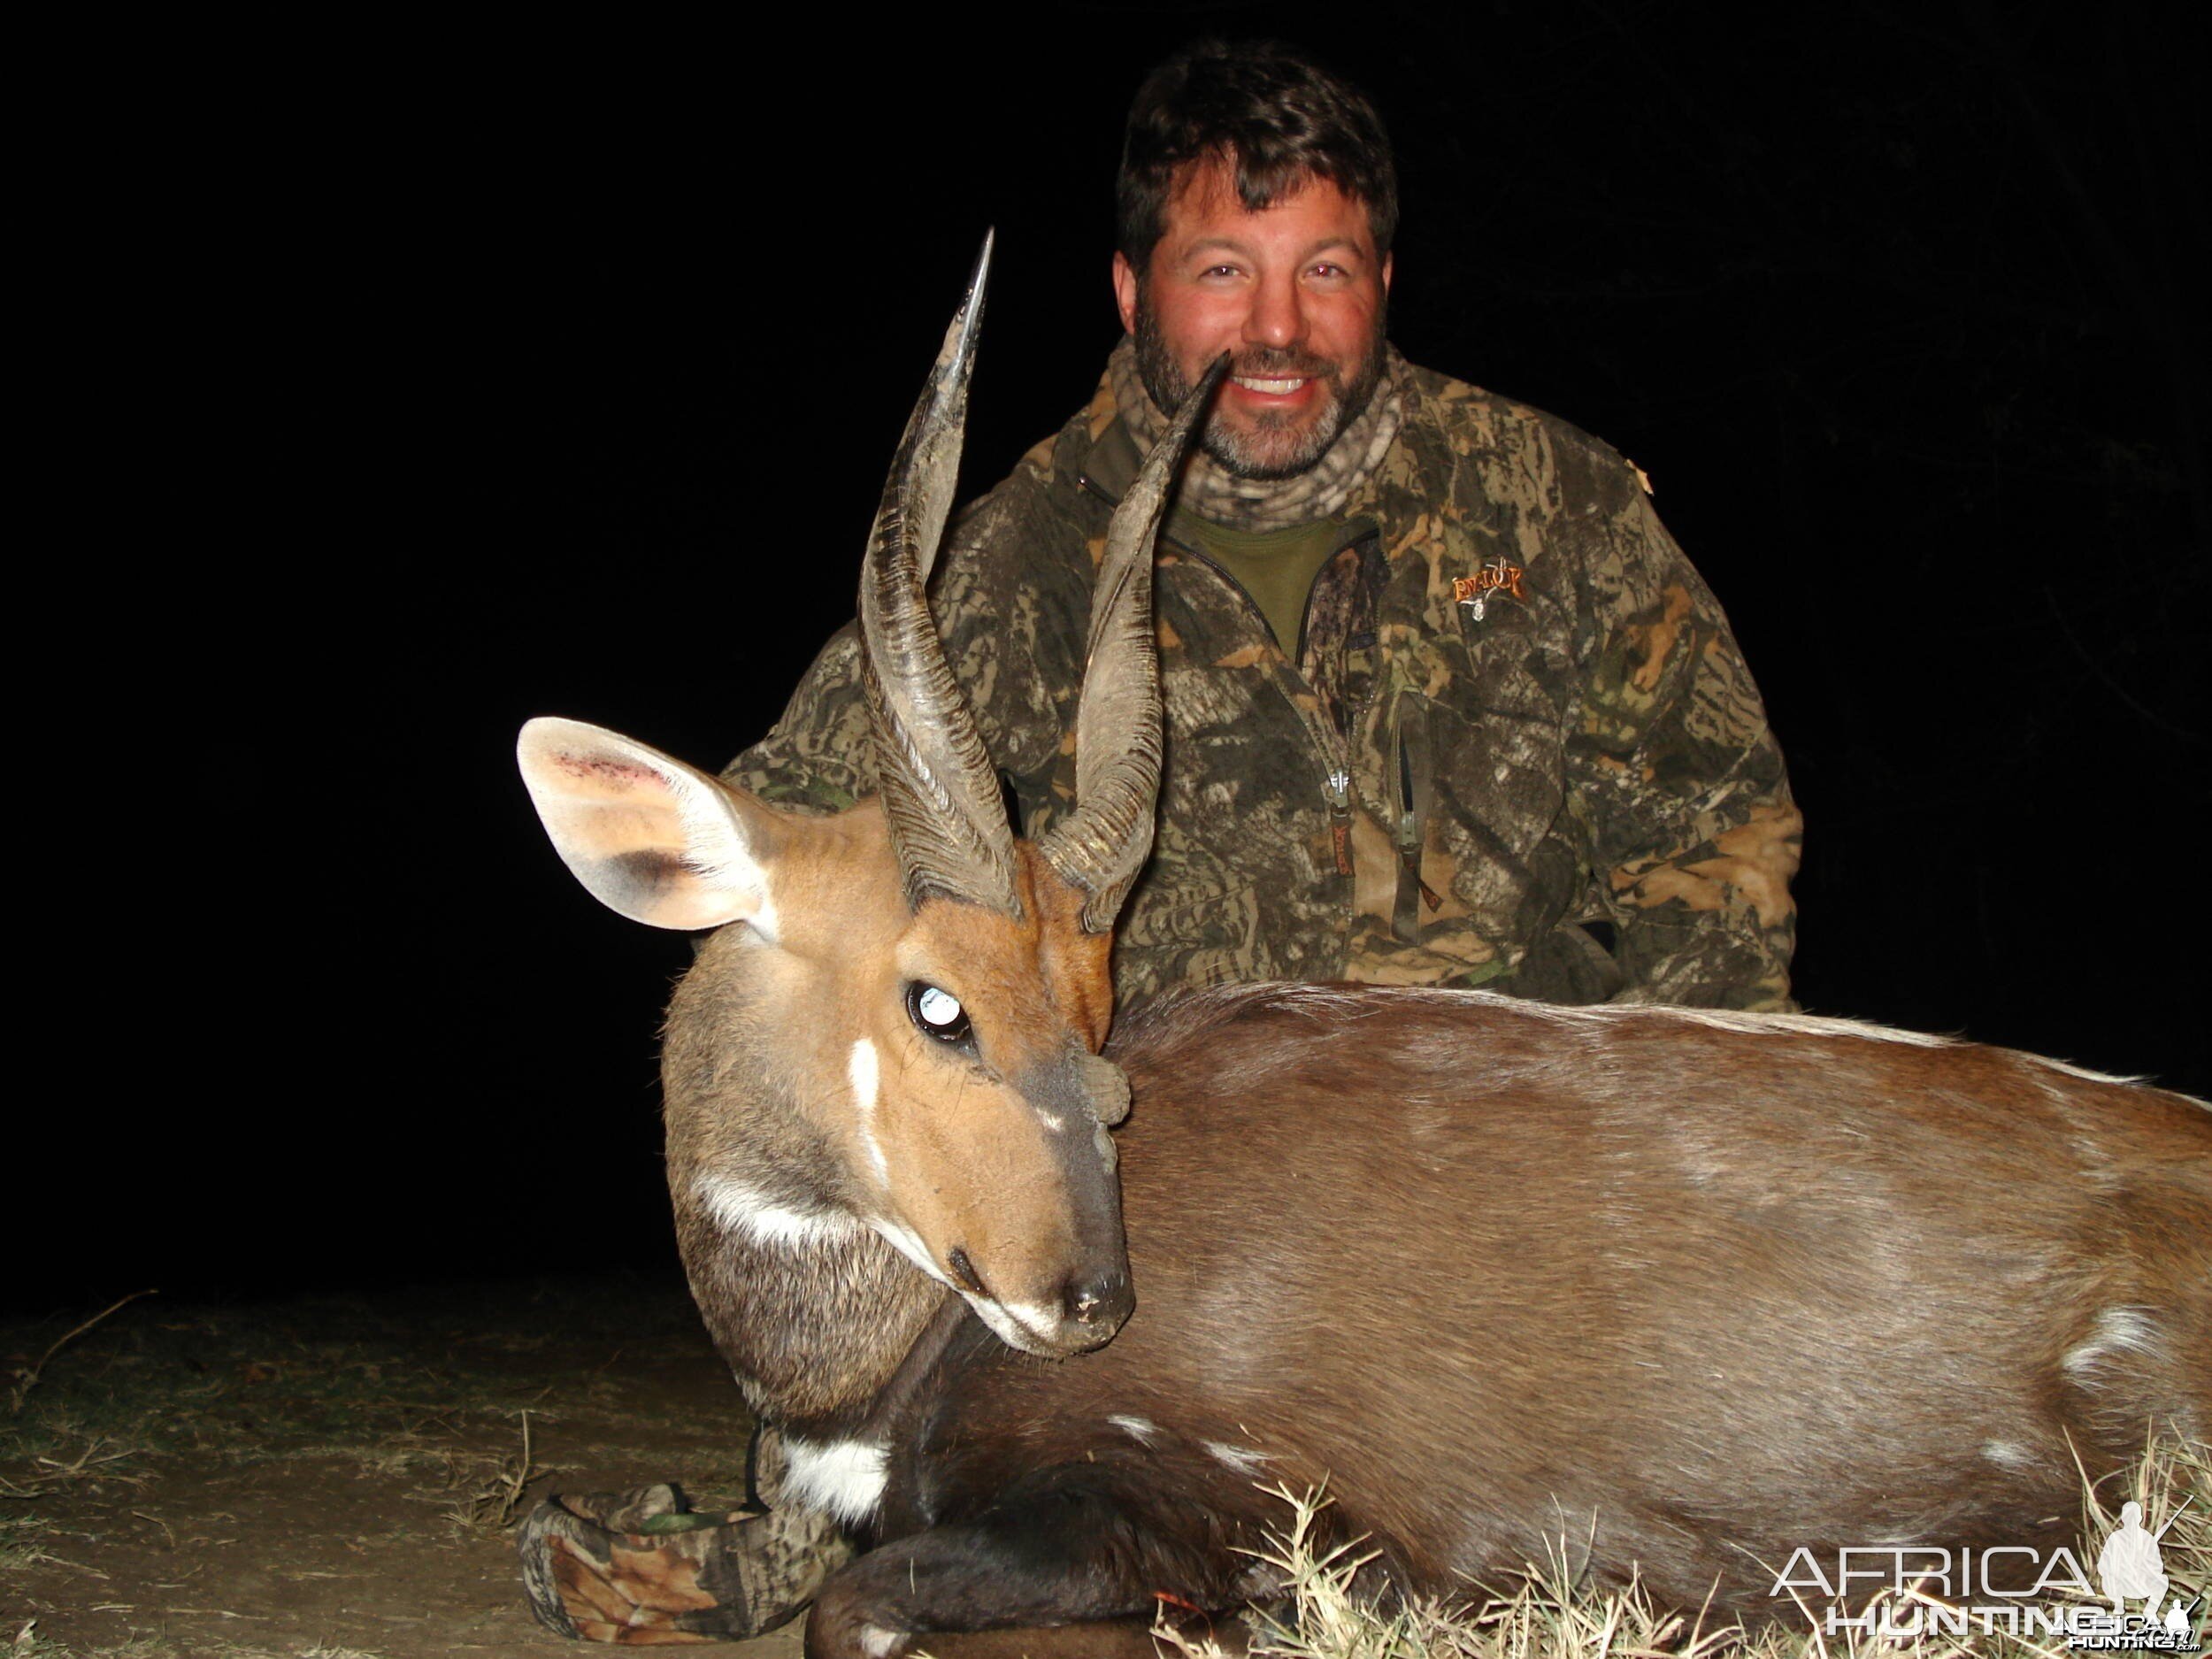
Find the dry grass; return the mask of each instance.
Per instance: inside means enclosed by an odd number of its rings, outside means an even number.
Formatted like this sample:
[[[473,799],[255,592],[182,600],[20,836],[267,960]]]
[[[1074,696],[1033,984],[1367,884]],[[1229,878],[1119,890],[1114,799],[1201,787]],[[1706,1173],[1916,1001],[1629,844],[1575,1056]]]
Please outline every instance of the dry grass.
[[[150,1288],[126,1295],[58,1338],[32,1363],[12,1369],[12,1381],[10,1387],[9,1416],[19,1416],[31,1391],[39,1384],[46,1366],[62,1348],[134,1301],[158,1293]]]
[[[457,1530],[500,1532],[513,1525],[527,1484],[548,1470],[533,1460],[529,1410],[521,1412],[520,1448],[512,1454],[486,1457],[480,1462],[473,1480],[457,1471],[453,1487],[462,1493],[458,1502],[446,1511],[446,1517]]]
[[[57,1558],[48,1547],[57,1539],[65,1535],[57,1522],[28,1511],[0,1507],[0,1572],[20,1571]]]
[[[111,1440],[102,1435],[83,1435],[63,1421],[47,1425],[54,1451],[35,1455],[12,1477],[0,1476],[0,1498],[32,1499],[78,1482],[113,1481],[134,1486],[142,1486],[148,1476],[118,1467],[126,1461],[141,1456],[146,1448]],[[72,1448],[73,1438],[82,1441]]]
[[[0,1327],[0,1499],[33,1499],[79,1483],[134,1479],[142,1457],[216,1457],[233,1466],[324,1457],[348,1459],[387,1479],[442,1464],[457,1440],[480,1435],[488,1417],[512,1422],[518,1408],[528,1408],[535,1430],[559,1417],[545,1402],[538,1335],[505,1328],[530,1314],[497,1305],[495,1286],[417,1293],[380,1306],[357,1297],[307,1298],[284,1304],[280,1323],[262,1310],[197,1307],[101,1323],[114,1307],[55,1338],[54,1327]],[[654,1299],[654,1325],[639,1335],[648,1352],[667,1325],[675,1340],[695,1342],[695,1313],[674,1298]],[[562,1379],[565,1409],[585,1404],[585,1389]],[[426,1324],[437,1332],[436,1362],[426,1364]],[[567,1310],[552,1307],[543,1317],[558,1325]],[[4,1409],[11,1396],[27,1401],[19,1412]]]
[[[41,1633],[35,1618],[23,1625],[0,1651],[0,1659],[173,1659],[178,1650],[172,1640],[153,1634],[134,1635],[124,1643],[75,1648]],[[217,1659],[380,1659],[380,1655],[370,1650],[318,1640],[308,1646],[273,1647],[219,1640],[211,1643],[203,1640],[194,1649]]]
[[[1354,1594],[1354,1580],[1365,1556],[1356,1544],[1317,1550],[1315,1524],[1326,1499],[1276,1490],[1290,1511],[1290,1522],[1260,1555],[1285,1577],[1287,1600],[1275,1611],[1251,1615],[1251,1654],[1275,1659],[1947,1659],[1970,1654],[1985,1659],[2065,1659],[2062,1639],[2016,1637],[1974,1628],[1964,1637],[1942,1633],[1939,1601],[1909,1590],[1892,1599],[1893,1623],[1924,1632],[1898,1639],[1849,1626],[1831,1633],[1810,1617],[1755,1630],[1655,1611],[1640,1589],[1602,1594],[1571,1581],[1564,1540],[1548,1564],[1529,1564],[1513,1594],[1456,1604],[1434,1598],[1380,1610]],[[2204,1597],[2212,1583],[2212,1449],[2161,1440],[2120,1481],[2084,1491],[2085,1539],[2101,1540],[2129,1499],[2143,1504],[2145,1525],[2154,1531],[2172,1522],[2160,1546],[2175,1594]],[[1164,1621],[1154,1633],[1164,1650],[1192,1659],[1218,1659],[1223,1650],[1210,1638],[1178,1633]],[[2203,1637],[2212,1605],[2200,1600],[2194,1629]],[[2077,1557],[2094,1573],[2094,1542]]]

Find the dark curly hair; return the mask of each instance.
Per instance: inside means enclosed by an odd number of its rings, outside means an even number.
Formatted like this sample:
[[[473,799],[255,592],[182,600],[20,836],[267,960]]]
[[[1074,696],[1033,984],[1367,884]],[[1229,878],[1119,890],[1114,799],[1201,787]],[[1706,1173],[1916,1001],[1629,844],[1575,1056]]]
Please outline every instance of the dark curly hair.
[[[1259,211],[1316,178],[1328,180],[1366,206],[1378,254],[1390,250],[1397,219],[1397,181],[1391,144],[1379,113],[1365,95],[1300,51],[1280,42],[1207,40],[1181,50],[1148,75],[1132,104],[1116,186],[1118,249],[1141,274],[1162,235],[1176,171],[1186,164],[1214,155],[1233,159],[1238,196],[1248,211]]]

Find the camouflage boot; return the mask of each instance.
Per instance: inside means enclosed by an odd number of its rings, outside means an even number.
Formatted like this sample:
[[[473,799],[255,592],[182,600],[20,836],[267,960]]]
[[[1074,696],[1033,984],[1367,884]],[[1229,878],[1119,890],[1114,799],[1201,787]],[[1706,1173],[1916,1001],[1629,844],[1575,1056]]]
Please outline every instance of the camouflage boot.
[[[526,1599],[541,1624],[576,1640],[636,1645],[743,1639],[774,1629],[805,1608],[827,1576],[852,1556],[853,1549],[831,1517],[795,1508],[699,1513],[690,1511],[676,1488],[665,1483],[616,1494],[556,1495],[536,1506],[517,1538]],[[754,1493],[777,1493],[783,1458],[780,1439],[764,1429],[754,1443]]]

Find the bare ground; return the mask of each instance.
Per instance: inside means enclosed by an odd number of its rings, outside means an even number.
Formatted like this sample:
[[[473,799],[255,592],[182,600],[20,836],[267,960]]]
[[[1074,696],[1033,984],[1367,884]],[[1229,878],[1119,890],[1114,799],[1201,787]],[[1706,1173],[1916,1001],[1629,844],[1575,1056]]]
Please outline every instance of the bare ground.
[[[546,1489],[611,1490],[676,1476],[703,1505],[741,1496],[749,1421],[679,1282],[611,1277],[195,1308],[150,1296],[124,1308],[39,1363],[44,1350],[92,1310],[77,1310],[34,1325],[0,1325],[0,1655],[143,1659],[168,1654],[239,1659],[422,1659],[455,1654],[582,1654],[533,1623],[520,1595],[511,1525]],[[796,1629],[718,1652],[795,1655]]]
[[[525,1608],[513,1552],[511,1524],[548,1490],[603,1491],[680,1478],[702,1508],[736,1506],[750,1424],[679,1280],[608,1277],[196,1308],[148,1296],[73,1337],[89,1309],[0,1328],[0,1658],[425,1659],[450,1655],[585,1655],[592,1651],[539,1629]],[[940,1659],[1145,1659],[1171,1647],[1134,1625],[933,1638]],[[1678,1640],[1630,1640],[1618,1597],[1555,1616],[1532,1652],[1658,1651]],[[2200,1450],[2127,1487],[2155,1519],[2202,1507],[2208,1466]],[[2170,1539],[2170,1563],[2199,1586],[2212,1555],[2200,1513]],[[797,1624],[715,1651],[739,1659],[797,1659]],[[1799,1632],[1794,1643],[1705,1645],[1717,1654],[1832,1650]],[[1468,1624],[1437,1652],[1489,1652],[1498,1644]],[[1373,1652],[1394,1651],[1371,1623],[1329,1614]],[[1244,1652],[1247,1634],[1233,1621],[1217,1631],[1229,1654]]]

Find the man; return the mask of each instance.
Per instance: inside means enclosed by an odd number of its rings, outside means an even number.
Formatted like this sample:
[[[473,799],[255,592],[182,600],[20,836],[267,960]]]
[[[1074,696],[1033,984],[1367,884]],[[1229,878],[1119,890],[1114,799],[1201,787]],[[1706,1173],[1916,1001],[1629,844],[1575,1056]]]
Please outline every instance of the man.
[[[1116,932],[1115,988],[1124,1004],[1177,985],[1275,978],[1479,986],[1559,1002],[1653,1001],[1786,1009],[1799,821],[1755,690],[1717,603],[1655,518],[1634,468],[1574,427],[1404,362],[1385,337],[1397,195],[1388,139],[1363,96],[1285,48],[1200,46],[1155,71],[1133,106],[1119,180],[1113,287],[1125,331],[1092,403],[971,510],[952,532],[932,602],[955,669],[1033,836],[1073,801],[1072,726],[1095,562],[1111,510],[1171,410],[1223,350],[1233,360],[1161,542],[1156,604],[1168,719],[1158,839]],[[787,1611],[827,1563],[809,1554],[828,1534],[788,1515],[641,1548],[608,1532],[667,1505],[664,1487],[533,1519],[564,1539],[532,1592],[549,1624],[604,1636],[629,1621],[740,1635]],[[764,799],[818,811],[845,808],[874,788],[856,637],[849,628],[824,649],[775,730],[726,774]]]
[[[1169,726],[1158,849],[1118,929],[1116,984],[1125,1002],[1179,984],[1273,978],[1477,985],[1552,1001],[1637,1000],[1770,1009],[1786,1003],[1799,822],[1755,689],[1715,601],[1660,526],[1631,465],[1566,424],[1404,363],[1384,337],[1397,194],[1387,139],[1365,98],[1285,49],[1200,47],[1156,71],[1133,108],[1121,175],[1114,291],[1127,333],[1091,405],[973,508],[953,533],[933,600],[956,670],[1033,834],[1071,798],[1071,731],[1095,541],[1146,445],[1203,365],[1225,349],[1234,362],[1162,544],[1157,588]],[[831,810],[872,789],[855,645],[848,631],[824,651],[775,730],[726,773],[768,799]]]

